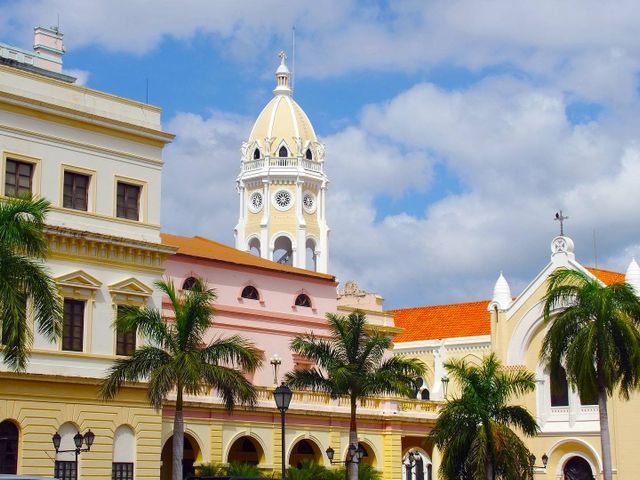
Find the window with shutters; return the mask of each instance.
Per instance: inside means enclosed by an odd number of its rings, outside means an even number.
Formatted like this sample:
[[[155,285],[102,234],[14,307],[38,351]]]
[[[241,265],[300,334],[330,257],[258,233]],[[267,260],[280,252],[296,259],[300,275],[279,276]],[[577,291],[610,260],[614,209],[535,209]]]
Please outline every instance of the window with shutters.
[[[77,210],[88,211],[88,203],[89,187],[91,176],[71,171],[64,171],[64,178],[63,207]]]
[[[33,177],[35,165],[32,163],[11,159],[7,159],[6,163],[5,178],[5,184],[4,195],[14,197],[24,195],[28,195],[33,193]]]
[[[133,463],[117,462],[113,462],[112,465],[112,480],[133,480],[134,465]]]
[[[135,329],[127,332],[121,330],[117,330],[116,335],[116,354],[124,356],[131,356],[134,352],[136,348],[136,333]],[[117,306],[117,315],[120,316],[123,311],[123,306]]]
[[[54,475],[56,479],[61,480],[77,480],[77,462],[73,461],[60,461],[56,460],[55,463]]]
[[[69,351],[83,351],[84,321],[85,301],[69,299],[64,299],[64,316],[63,327],[62,350]]]
[[[135,185],[122,182],[117,182],[116,217],[132,220],[140,220],[140,199],[142,186],[138,185]]]

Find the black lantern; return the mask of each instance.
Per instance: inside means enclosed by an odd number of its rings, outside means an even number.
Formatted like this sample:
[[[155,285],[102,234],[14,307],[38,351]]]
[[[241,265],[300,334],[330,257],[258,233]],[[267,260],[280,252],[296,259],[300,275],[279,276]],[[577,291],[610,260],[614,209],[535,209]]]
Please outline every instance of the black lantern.
[[[333,448],[329,447],[326,449],[326,453],[329,460],[332,464],[334,456],[335,452]]]
[[[548,462],[549,458],[547,454],[545,452],[541,458],[542,462],[542,466],[536,466],[535,464],[536,460],[536,456],[534,454],[530,454],[530,459],[531,467],[534,468],[542,468],[546,469]]]
[[[59,450],[61,443],[61,437],[59,433],[57,431],[52,437],[52,441],[56,452]]]
[[[83,435],[78,432],[73,438],[76,448],[79,449],[82,447],[83,441]]]
[[[363,445],[358,445],[357,451],[356,452],[358,461],[362,459],[365,456],[366,452],[362,446]]]
[[[280,412],[284,412],[288,410],[292,397],[292,392],[290,388],[282,381],[281,385],[276,388],[273,393],[274,399],[277,407]]]
[[[545,469],[548,463],[549,458],[547,454],[545,454],[547,453],[543,454],[542,459],[543,467],[544,465]]]
[[[95,438],[95,434],[89,430],[85,433],[84,437],[84,441],[87,446],[88,449],[90,449],[93,443]]]

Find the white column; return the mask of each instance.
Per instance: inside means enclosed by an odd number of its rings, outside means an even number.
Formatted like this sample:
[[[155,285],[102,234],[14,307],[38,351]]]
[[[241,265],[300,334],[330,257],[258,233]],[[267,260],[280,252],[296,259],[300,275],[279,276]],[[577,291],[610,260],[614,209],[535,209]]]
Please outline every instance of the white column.
[[[262,179],[263,189],[263,214],[260,225],[260,232],[261,258],[272,259],[272,249],[270,244],[269,231],[269,223],[271,204],[269,179]]]

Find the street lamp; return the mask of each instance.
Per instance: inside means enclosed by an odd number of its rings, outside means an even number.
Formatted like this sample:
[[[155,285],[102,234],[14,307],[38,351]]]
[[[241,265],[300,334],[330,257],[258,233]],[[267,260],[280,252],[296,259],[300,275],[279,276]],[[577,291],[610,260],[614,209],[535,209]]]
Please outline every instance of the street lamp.
[[[273,384],[278,386],[278,369],[282,362],[281,358],[277,353],[273,355],[272,356],[270,362],[273,368],[274,376],[274,380]]]
[[[289,407],[292,397],[292,390],[283,382],[274,390],[273,394],[276,405],[281,414],[281,429],[282,449],[281,456],[282,480],[285,480],[285,413]]]
[[[530,461],[532,468],[546,468],[546,467],[548,463],[548,454],[544,453],[541,458],[542,462],[542,466],[536,466],[535,464],[536,460],[536,456],[532,453],[529,458],[530,458]]]
[[[60,450],[62,436],[56,431],[52,437],[52,441],[56,454],[63,453],[74,452],[75,456],[76,470],[76,477],[77,475],[77,469],[78,457],[80,453],[90,451],[95,439],[95,435],[90,429],[83,435],[78,432],[75,434],[73,438],[75,449]],[[87,448],[82,448],[83,443]]]
[[[446,399],[447,395],[448,383],[449,383],[449,379],[446,375],[442,377],[441,380],[443,387],[443,399]]]
[[[347,466],[354,463],[358,464],[365,455],[365,449],[360,445],[350,444],[348,448],[347,456],[346,460],[342,461],[334,460],[335,451],[332,447],[328,447],[326,450],[327,457],[331,464],[345,464],[345,478],[348,479],[348,470]]]

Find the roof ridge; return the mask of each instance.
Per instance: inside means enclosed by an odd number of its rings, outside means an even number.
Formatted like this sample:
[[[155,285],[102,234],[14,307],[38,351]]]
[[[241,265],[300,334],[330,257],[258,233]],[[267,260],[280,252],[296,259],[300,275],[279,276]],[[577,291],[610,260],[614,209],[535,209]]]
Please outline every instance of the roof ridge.
[[[441,307],[459,305],[466,305],[480,303],[490,303],[492,299],[481,299],[483,300],[465,301],[461,302],[445,303],[437,304],[423,305],[411,307],[405,307],[387,310],[390,311],[400,311],[413,310],[423,308]]]
[[[611,273],[622,275],[624,275],[624,273],[616,271],[617,270],[612,270],[600,268],[596,267],[586,266],[584,267],[589,270],[594,270]]]

